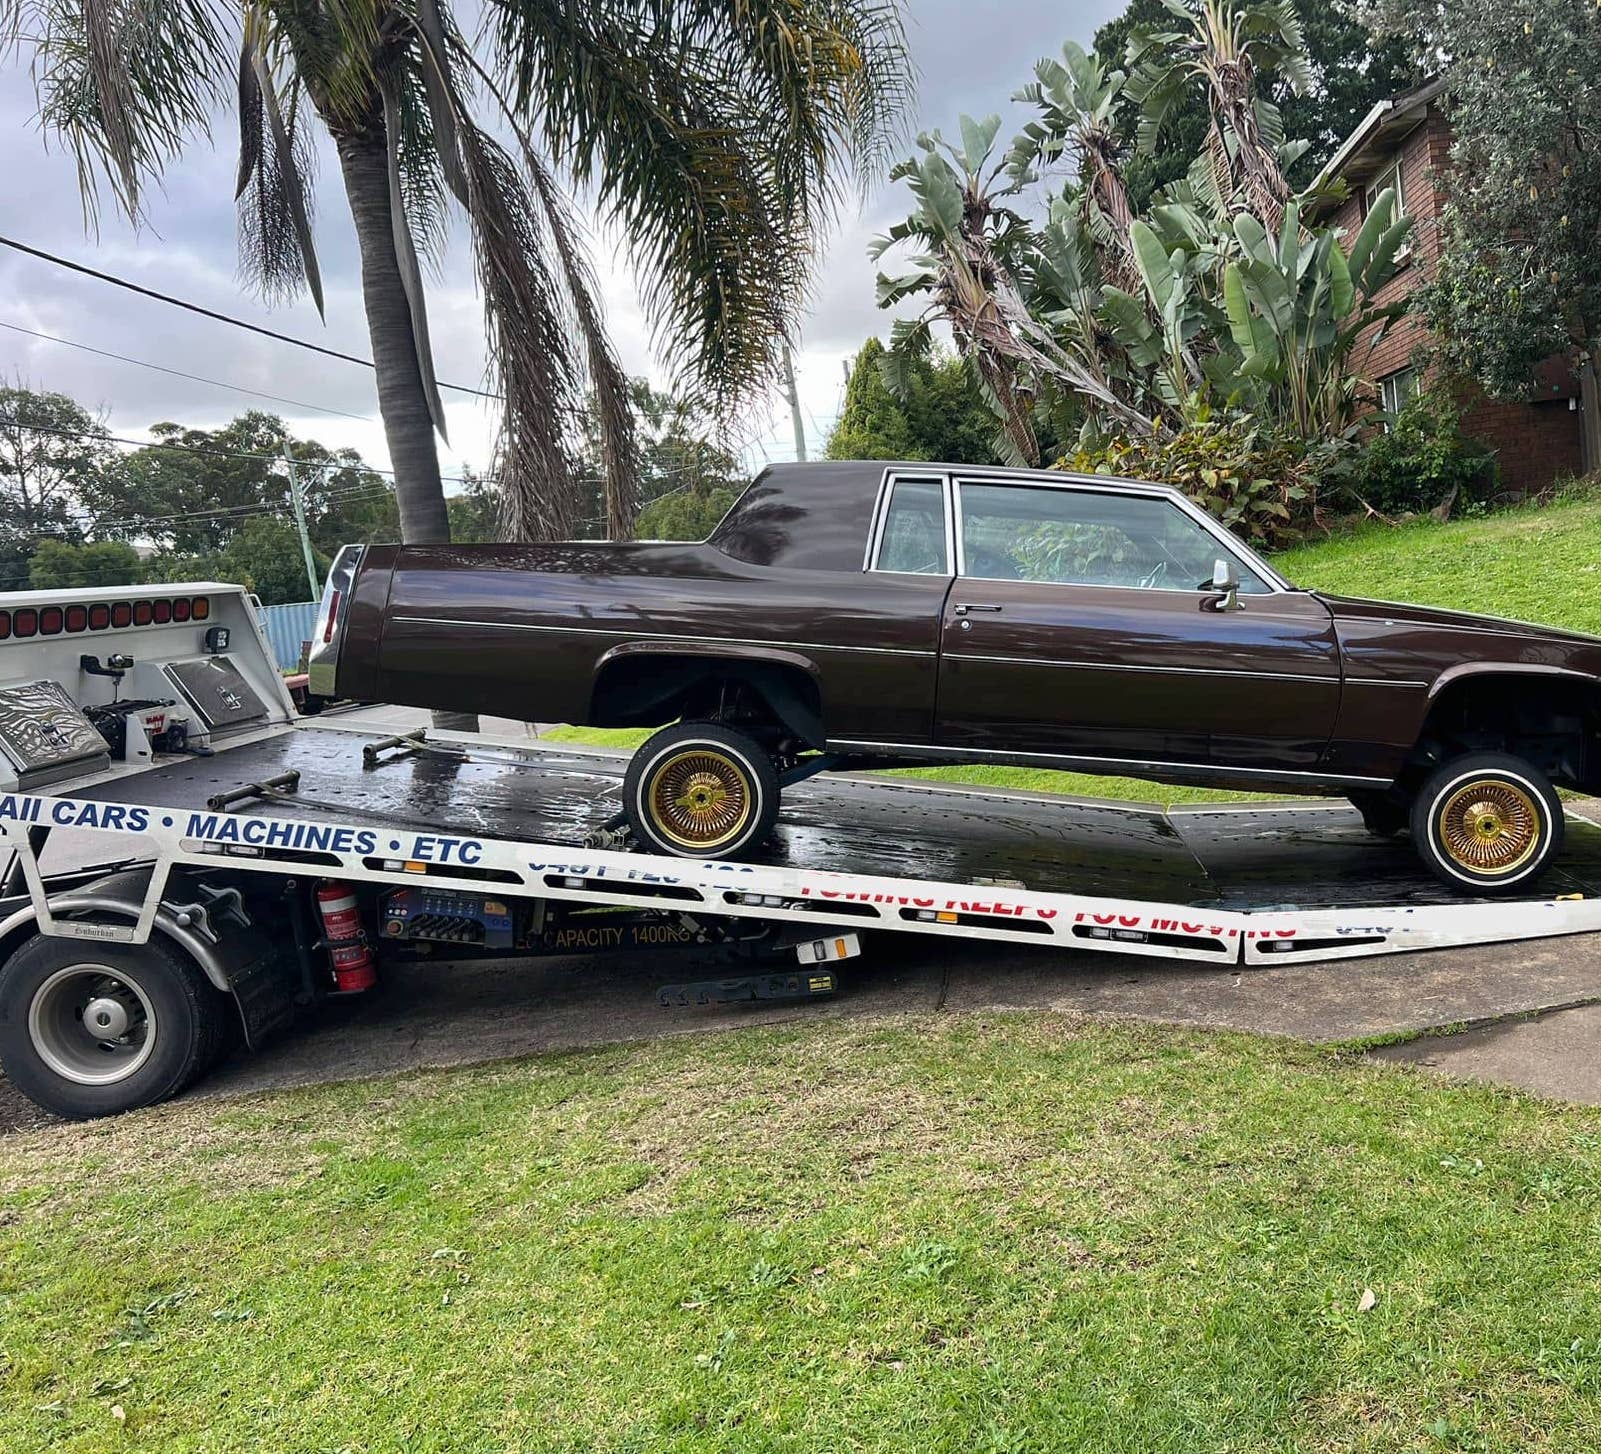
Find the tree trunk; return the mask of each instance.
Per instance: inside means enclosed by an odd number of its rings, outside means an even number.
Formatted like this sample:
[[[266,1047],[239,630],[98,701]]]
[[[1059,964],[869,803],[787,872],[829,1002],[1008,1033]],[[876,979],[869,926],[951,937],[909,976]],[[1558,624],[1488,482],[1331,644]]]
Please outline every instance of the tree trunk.
[[[359,249],[363,298],[375,368],[379,408],[394,475],[402,539],[407,544],[449,543],[450,533],[432,421],[417,358],[412,319],[395,250],[385,137],[381,113],[360,130],[332,128]],[[479,727],[475,714],[435,710],[432,723],[439,729],[474,731]]]

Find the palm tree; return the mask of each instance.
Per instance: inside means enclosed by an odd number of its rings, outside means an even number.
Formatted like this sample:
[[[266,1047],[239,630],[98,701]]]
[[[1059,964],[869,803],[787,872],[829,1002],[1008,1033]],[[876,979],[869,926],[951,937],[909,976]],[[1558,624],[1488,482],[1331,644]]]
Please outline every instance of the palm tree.
[[[629,245],[662,351],[703,405],[731,412],[772,381],[809,285],[819,229],[841,197],[843,179],[881,165],[910,90],[898,0],[483,0],[480,34],[469,39],[438,0],[0,0],[0,29],[31,55],[42,127],[73,149],[91,224],[103,190],[137,223],[145,190],[234,97],[240,137],[237,195],[243,268],[269,299],[307,291],[322,310],[322,287],[312,233],[312,118],[330,135],[356,232],[380,410],[396,478],[403,538],[417,543],[449,539],[435,438],[446,429],[430,349],[421,262],[441,249],[453,200],[467,216],[486,314],[491,372],[505,403],[498,460],[508,532],[515,538],[562,538],[579,528],[578,440],[589,398],[598,412],[609,533],[627,537],[635,509],[629,388],[607,338],[583,241],[562,182],[584,189]]]

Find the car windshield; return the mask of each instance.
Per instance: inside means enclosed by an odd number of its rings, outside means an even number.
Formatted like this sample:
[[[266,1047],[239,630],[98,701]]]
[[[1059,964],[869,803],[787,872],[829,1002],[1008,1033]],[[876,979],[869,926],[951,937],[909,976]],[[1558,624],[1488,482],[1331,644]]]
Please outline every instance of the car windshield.
[[[1235,567],[1241,593],[1264,594],[1273,588],[1237,553],[1170,500],[1154,496],[1056,487],[968,482],[960,485],[963,573],[970,577],[1051,583],[1188,591],[1210,586],[1216,561],[1226,555]]]

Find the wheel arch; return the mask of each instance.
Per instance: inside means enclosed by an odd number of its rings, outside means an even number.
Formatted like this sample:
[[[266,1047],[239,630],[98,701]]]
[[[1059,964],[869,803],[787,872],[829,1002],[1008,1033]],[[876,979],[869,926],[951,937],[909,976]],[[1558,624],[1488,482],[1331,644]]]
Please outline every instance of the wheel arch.
[[[216,947],[177,920],[164,905],[158,909],[152,933],[157,933],[191,958],[214,987],[233,998],[234,992],[227,963]],[[58,915],[92,913],[132,922],[138,918],[138,906],[108,894],[70,893],[51,900],[52,911]],[[0,967],[34,935],[40,933],[34,908],[30,902],[0,921]],[[70,936],[57,936],[66,941]]]
[[[1451,667],[1432,683],[1418,734],[1418,753],[1413,760],[1439,761],[1444,747],[1454,751],[1501,751],[1524,757],[1556,781],[1573,786],[1601,786],[1601,682],[1588,673],[1553,664],[1474,662]]]
[[[816,662],[801,652],[779,647],[757,647],[721,642],[677,643],[670,646],[630,641],[610,649],[598,659],[592,683],[587,721],[596,726],[661,726],[673,720],[681,703],[699,687],[726,680],[737,680],[757,695],[782,726],[814,748],[822,749],[825,741],[821,672]]]

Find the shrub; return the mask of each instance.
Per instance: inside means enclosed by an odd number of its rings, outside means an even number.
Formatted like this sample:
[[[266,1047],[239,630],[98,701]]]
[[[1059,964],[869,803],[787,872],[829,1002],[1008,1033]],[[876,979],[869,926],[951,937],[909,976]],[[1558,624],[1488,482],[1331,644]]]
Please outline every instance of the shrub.
[[[1388,431],[1374,435],[1367,441],[1351,474],[1349,489],[1361,503],[1390,516],[1434,510],[1453,497],[1465,503],[1493,495],[1498,477],[1493,451],[1464,437],[1459,428],[1460,413],[1447,391],[1436,389],[1422,392],[1395,416]]]
[[[1311,449],[1299,442],[1273,436],[1248,414],[1213,414],[1202,410],[1193,422],[1170,438],[1118,438],[1085,447],[1058,462],[1057,468],[1162,482],[1176,487],[1241,537],[1264,548],[1276,548],[1297,541],[1313,520],[1322,476],[1333,471],[1350,446],[1347,441],[1321,442]]]

